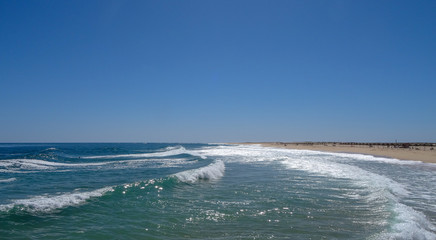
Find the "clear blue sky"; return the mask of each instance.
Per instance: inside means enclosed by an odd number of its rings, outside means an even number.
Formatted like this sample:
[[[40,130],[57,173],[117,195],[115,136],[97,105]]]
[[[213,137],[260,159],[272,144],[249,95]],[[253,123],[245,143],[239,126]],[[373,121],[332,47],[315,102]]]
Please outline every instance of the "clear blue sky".
[[[87,1],[14,1],[0,0],[0,142],[196,142],[265,141],[436,141],[436,1],[277,1]]]

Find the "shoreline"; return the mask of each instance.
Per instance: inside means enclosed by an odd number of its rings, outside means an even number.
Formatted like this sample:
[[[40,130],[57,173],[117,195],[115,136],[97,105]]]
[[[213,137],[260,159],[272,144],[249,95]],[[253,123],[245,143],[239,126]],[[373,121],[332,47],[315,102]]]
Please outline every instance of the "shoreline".
[[[282,148],[289,149],[308,150],[328,152],[343,153],[365,154],[368,155],[391,158],[402,160],[406,160],[419,161],[427,163],[436,163],[436,144],[432,143],[400,143],[402,144],[394,143],[349,143],[327,142],[253,142],[248,142],[244,143],[236,143],[239,144],[244,144],[248,145],[259,144],[266,147]]]

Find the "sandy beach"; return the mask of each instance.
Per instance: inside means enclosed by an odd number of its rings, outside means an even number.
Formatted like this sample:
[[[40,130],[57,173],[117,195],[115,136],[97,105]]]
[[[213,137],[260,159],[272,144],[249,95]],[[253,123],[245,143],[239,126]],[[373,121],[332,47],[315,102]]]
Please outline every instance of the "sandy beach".
[[[271,147],[293,149],[310,150],[330,152],[356,153],[387,157],[403,160],[412,160],[430,163],[436,163],[436,148],[435,144],[417,144],[377,143],[326,143],[322,142],[318,143],[312,142],[293,143],[277,142],[259,142],[257,143],[241,143],[244,144],[260,144],[266,147]]]

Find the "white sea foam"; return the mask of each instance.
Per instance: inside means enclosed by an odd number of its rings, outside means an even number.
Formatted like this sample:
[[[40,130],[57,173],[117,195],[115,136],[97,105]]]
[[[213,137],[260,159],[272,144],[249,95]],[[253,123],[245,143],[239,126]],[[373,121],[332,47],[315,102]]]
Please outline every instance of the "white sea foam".
[[[165,157],[178,155],[183,154],[189,154],[197,156],[204,158],[204,156],[199,154],[195,151],[187,150],[183,147],[182,146],[179,146],[175,147],[168,147],[163,150],[159,152],[147,153],[129,154],[111,155],[91,156],[87,156],[82,158],[88,159],[115,158],[130,158],[161,157]]]
[[[53,167],[56,163],[35,159],[11,159],[9,160],[4,160],[0,161],[0,167],[5,168],[5,170],[13,170],[11,171],[18,170],[41,170],[54,169],[54,167]]]
[[[16,178],[10,178],[6,179],[0,179],[0,183],[4,183],[16,181]]]
[[[330,161],[322,157],[308,156],[306,157],[301,157],[297,158],[289,157],[282,161],[282,162],[287,168],[304,171],[319,175],[337,178],[343,178],[352,180],[359,185],[367,188],[371,188],[374,190],[386,190],[395,194],[404,196],[408,194],[408,191],[400,184],[386,177],[367,171],[355,166]]]
[[[395,240],[406,240],[410,239],[423,240],[436,240],[436,227],[428,220],[424,214],[415,210],[410,207],[403,204],[397,202],[394,206],[393,209],[396,215],[394,219],[394,222],[390,229],[378,234],[374,235],[369,239],[380,240],[390,239]]]
[[[392,158],[388,158],[363,154],[349,153],[339,153],[327,152],[308,150],[286,149],[268,147],[264,147],[260,145],[225,145],[221,146],[209,146],[193,152],[193,153],[200,154],[204,156],[238,156],[242,157],[240,160],[247,162],[259,161],[259,158],[263,158],[267,161],[277,160],[281,156],[297,155],[298,156],[317,155],[332,156],[347,159],[352,159],[358,161],[369,161],[382,162],[392,164],[408,165],[423,164],[422,162],[418,161],[400,160]]]
[[[49,212],[54,210],[71,206],[79,205],[85,202],[89,199],[95,197],[99,197],[106,193],[113,190],[112,186],[103,188],[88,192],[66,193],[61,195],[49,196],[38,196],[27,199],[23,199],[15,200],[10,204],[0,205],[0,211],[7,211],[12,209],[16,207],[23,211],[35,213],[42,212]]]
[[[50,171],[64,171],[60,168],[72,168],[95,167],[107,166],[110,168],[118,169],[135,167],[139,165],[146,164],[152,164],[150,165],[157,168],[164,167],[171,167],[178,166],[182,164],[189,164],[195,161],[188,161],[182,158],[157,158],[155,159],[139,159],[116,161],[95,162],[85,163],[64,163],[56,162],[34,159],[14,159],[4,160],[0,161],[0,172],[17,173],[27,173],[35,171],[47,170]]]
[[[345,164],[337,163],[312,156],[309,158],[290,159],[283,161],[284,165],[291,169],[301,170],[320,175],[336,178],[343,178],[353,180],[350,182],[366,189],[371,193],[364,197],[369,201],[377,201],[384,199],[394,204],[392,210],[394,219],[391,224],[392,231],[385,232],[374,237],[376,239],[436,239],[435,233],[436,228],[423,214],[404,204],[400,203],[399,199],[409,194],[409,191],[401,184],[387,177],[367,171],[355,166]]]
[[[282,149],[277,149],[271,150],[267,148],[259,146],[247,145],[233,145],[231,146],[223,146],[205,147],[201,149],[191,151],[195,154],[201,155],[206,157],[210,156],[217,157],[225,157],[226,161],[245,162],[253,162],[274,161],[281,157],[280,150]]]
[[[302,150],[298,150],[267,148],[259,146],[221,146],[213,148],[205,148],[201,150],[201,154],[216,156],[226,156],[226,160],[242,162],[269,162],[273,161],[281,163],[289,169],[304,171],[312,174],[340,179],[349,180],[348,182],[366,190],[370,194],[359,195],[358,198],[363,197],[374,204],[385,204],[389,201],[392,205],[391,210],[393,219],[390,224],[391,228],[380,234],[373,237],[375,239],[436,239],[436,227],[426,218],[424,214],[400,202],[403,197],[408,196],[409,192],[405,186],[387,177],[368,171],[356,166],[347,163],[367,161],[374,161],[397,165],[398,164],[423,164],[415,161],[406,161],[360,154],[332,153]],[[389,203],[384,207],[389,207]]]
[[[393,158],[389,158],[364,154],[352,153],[338,153],[328,152],[314,151],[310,151],[310,152],[328,155],[335,156],[343,158],[354,159],[361,161],[367,161],[382,162],[392,164],[409,165],[418,164],[422,164],[422,162],[421,161],[411,160],[401,160]],[[310,150],[306,150],[304,151],[308,151]]]
[[[214,162],[207,166],[200,168],[181,172],[173,175],[174,176],[179,180],[183,182],[186,182],[193,183],[197,181],[202,179],[209,180],[215,180],[221,178],[224,174],[225,168],[225,164],[220,160]]]
[[[93,166],[97,166],[102,165],[109,164],[108,162],[92,163],[62,163],[42,160],[36,159],[9,159],[0,161],[0,167],[4,168],[6,169],[1,169],[7,171],[28,170],[50,170],[55,169],[58,167],[74,167]]]

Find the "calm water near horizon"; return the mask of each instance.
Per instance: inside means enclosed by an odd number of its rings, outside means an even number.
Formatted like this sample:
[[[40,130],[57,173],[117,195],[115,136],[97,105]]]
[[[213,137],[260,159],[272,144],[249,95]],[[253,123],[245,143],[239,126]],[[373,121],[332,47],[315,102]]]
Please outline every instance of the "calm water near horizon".
[[[436,164],[397,160],[366,155],[266,148],[258,146],[214,144],[103,143],[65,143],[61,144],[0,144],[0,239],[436,239]]]

